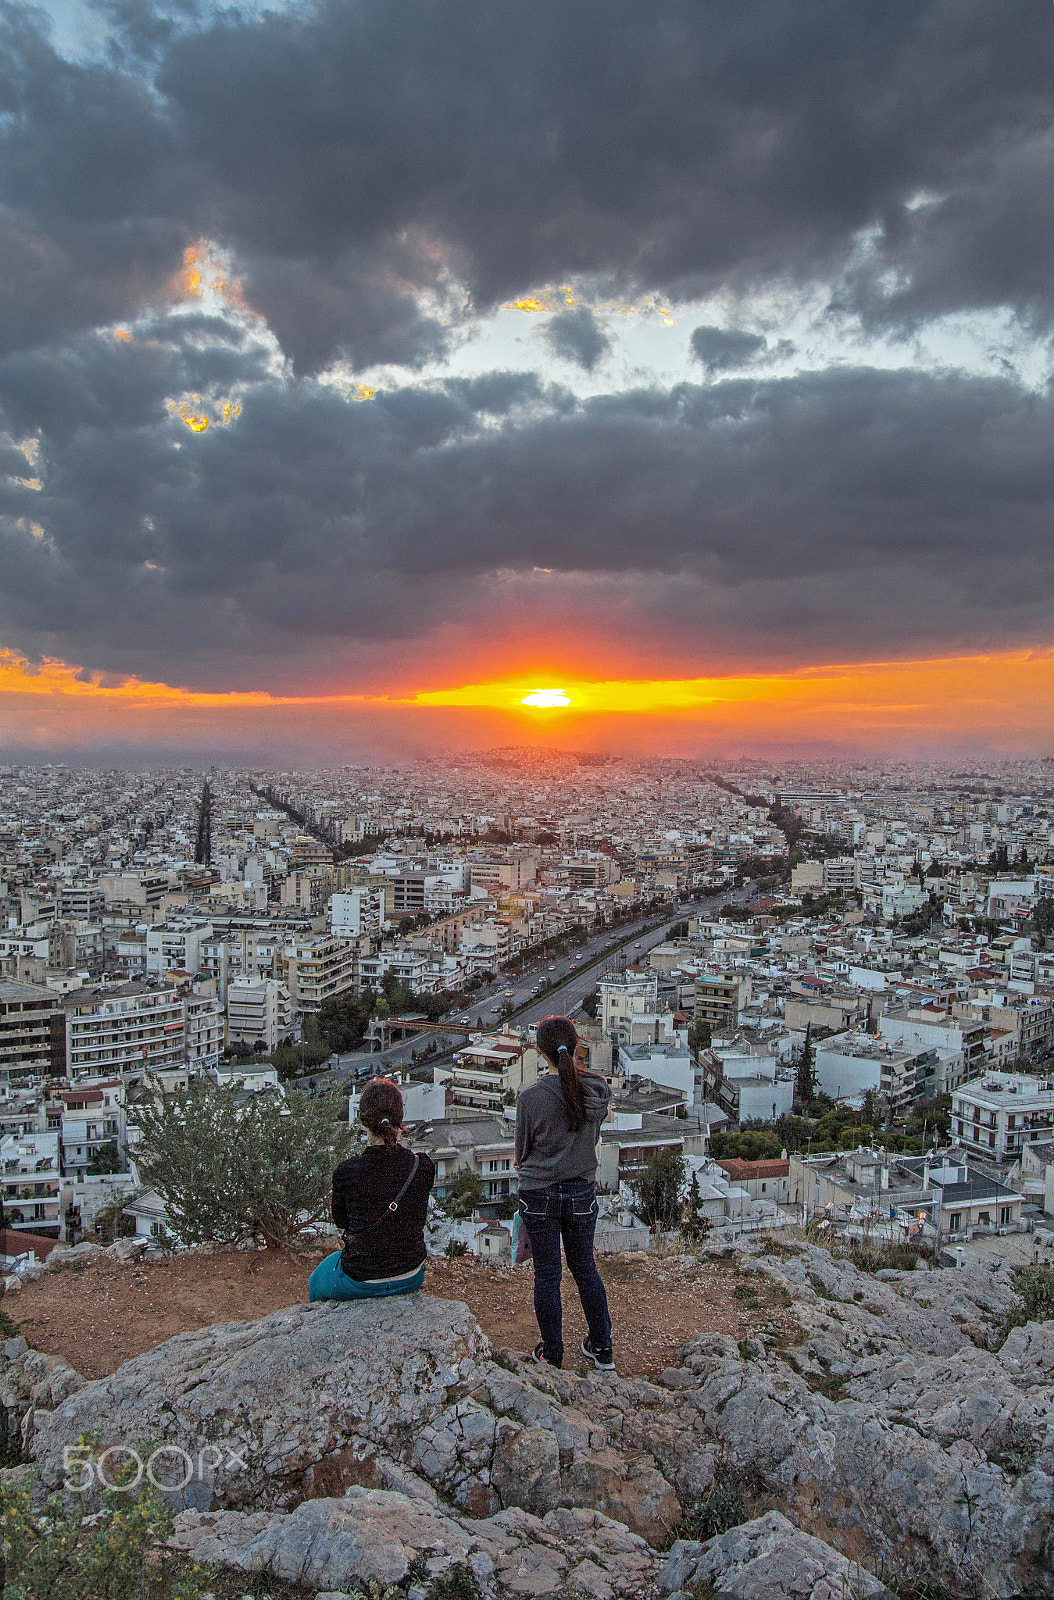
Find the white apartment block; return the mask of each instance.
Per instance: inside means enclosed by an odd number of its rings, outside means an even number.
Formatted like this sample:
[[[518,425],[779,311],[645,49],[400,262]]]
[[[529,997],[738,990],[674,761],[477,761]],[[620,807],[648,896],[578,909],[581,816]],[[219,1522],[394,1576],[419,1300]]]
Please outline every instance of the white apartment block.
[[[1016,1073],[986,1072],[979,1078],[965,1084],[952,1095],[951,1133],[966,1149],[976,1151],[998,1161],[1017,1160],[1024,1145],[1050,1140],[1054,1132],[1054,1081]]]
[[[447,1086],[450,1102],[450,1118],[476,1117],[490,1113],[500,1116],[507,1100],[511,1103],[520,1090],[537,1081],[540,1057],[534,1045],[525,1045],[515,1032],[482,1036],[455,1052]]]
[[[656,973],[636,968],[628,968],[622,973],[610,974],[601,979],[599,986],[600,1000],[599,1020],[605,1039],[615,1035],[619,1042],[629,1041],[629,1019],[642,1014],[654,1014],[658,1009],[658,977]]]
[[[123,1108],[118,1112],[100,1103],[90,1107],[64,1110],[60,1119],[60,1137],[63,1175],[75,1179],[84,1175],[99,1150],[108,1145],[120,1146],[122,1142]]]
[[[7,1135],[0,1142],[0,1189],[8,1227],[29,1232],[58,1229],[60,1221],[60,1138],[57,1132],[39,1132],[25,1135]]]
[[[274,979],[245,977],[231,980],[227,989],[227,1034],[229,1042],[249,1047],[261,1042],[269,1053],[294,1030],[294,1014],[288,987]]]
[[[131,985],[103,997],[95,993],[83,997],[78,993],[66,1001],[66,1075],[73,1080],[116,1073],[133,1074],[180,1066],[185,1060],[186,1032],[183,1000],[174,987],[147,988]]]
[[[928,1047],[937,1050],[937,1070],[933,1084],[927,1091],[938,1094],[949,1093],[976,1076],[987,1064],[989,1047],[988,1031],[983,1023],[956,1017],[940,1011],[930,1011],[923,1008],[886,1012],[879,1020],[878,1038],[904,1048]]]
[[[925,1087],[931,1047],[924,1045],[901,1046],[886,1040],[879,1040],[865,1033],[846,1033],[823,1040],[815,1046],[815,1073],[818,1088],[836,1100],[859,1100],[868,1090],[881,1096],[887,1108],[895,1114],[903,1112]]]
[[[206,921],[195,921],[188,923],[162,923],[146,928],[146,970],[149,976],[163,977],[174,971],[197,974],[202,968],[202,947],[213,935],[213,923]]]
[[[509,958],[511,934],[507,923],[495,919],[464,925],[460,931],[459,952],[473,965],[479,967],[493,967]]]
[[[369,955],[360,956],[358,964],[358,979],[360,988],[379,988],[384,979],[389,976],[408,986],[413,992],[421,992],[428,987],[428,973],[434,963],[427,954],[404,947],[391,947],[379,950]]]
[[[380,929],[382,891],[366,888],[357,888],[347,891],[333,894],[329,904],[330,932],[335,938],[356,938]]]
[[[207,1071],[218,1064],[223,1045],[223,1015],[216,997],[190,992],[183,994],[185,1041],[185,1060],[193,1072]]]

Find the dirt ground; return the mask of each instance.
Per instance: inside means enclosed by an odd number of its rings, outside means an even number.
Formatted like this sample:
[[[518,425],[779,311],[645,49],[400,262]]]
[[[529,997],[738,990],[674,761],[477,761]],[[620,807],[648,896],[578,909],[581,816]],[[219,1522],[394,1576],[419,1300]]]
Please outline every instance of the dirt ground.
[[[186,1254],[156,1262],[119,1265],[111,1261],[47,1274],[5,1299],[4,1308],[31,1346],[63,1357],[89,1379],[108,1375],[122,1362],[177,1334],[217,1322],[253,1320],[288,1305],[306,1302],[308,1275],[320,1257],[274,1252],[219,1251],[211,1254]],[[704,1261],[689,1267],[639,1254],[601,1258],[599,1265],[608,1290],[618,1371],[654,1377],[677,1361],[678,1349],[698,1332],[718,1331],[740,1339],[755,1331],[778,1331],[788,1316],[766,1281],[757,1276],[741,1277],[732,1266]],[[533,1313],[533,1273],[530,1264],[514,1268],[467,1259],[436,1259],[429,1262],[424,1290],[438,1297],[465,1301],[495,1346],[529,1352],[539,1339]],[[564,1275],[565,1357],[569,1368],[586,1329],[572,1282]]]

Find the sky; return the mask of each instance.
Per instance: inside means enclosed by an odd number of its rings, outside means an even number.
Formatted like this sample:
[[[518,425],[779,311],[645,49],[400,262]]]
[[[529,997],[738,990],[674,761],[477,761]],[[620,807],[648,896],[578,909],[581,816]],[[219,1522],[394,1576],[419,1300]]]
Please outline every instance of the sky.
[[[220,8],[192,0],[56,0],[42,8],[0,3],[0,757],[345,761],[522,741],[680,757],[753,749],[1054,752],[1054,460],[1052,423],[1054,16],[1035,0],[535,0],[345,0],[281,7]]]

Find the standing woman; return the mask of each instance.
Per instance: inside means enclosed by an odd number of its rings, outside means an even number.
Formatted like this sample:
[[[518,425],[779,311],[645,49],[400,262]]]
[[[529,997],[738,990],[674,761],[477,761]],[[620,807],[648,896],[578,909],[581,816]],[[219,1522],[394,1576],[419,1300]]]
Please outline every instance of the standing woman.
[[[518,1096],[514,1160],[519,1177],[519,1211],[530,1240],[534,1265],[534,1306],[542,1339],[533,1352],[534,1359],[560,1368],[563,1358],[561,1283],[561,1243],[590,1330],[580,1349],[598,1369],[614,1370],[611,1327],[606,1294],[592,1253],[598,1206],[595,1191],[600,1126],[607,1113],[612,1092],[604,1079],[579,1069],[574,1058],[579,1036],[569,1018],[557,1016],[544,1019],[537,1028],[537,1047],[548,1063],[548,1071]]]
[[[373,1079],[363,1089],[358,1116],[367,1131],[367,1147],[361,1154],[344,1159],[336,1168],[333,1180],[332,1212],[334,1224],[344,1232],[344,1247],[319,1263],[309,1279],[309,1301],[368,1298],[412,1293],[423,1286],[426,1256],[424,1225],[436,1168],[427,1154],[414,1154],[399,1143],[404,1105],[398,1086],[387,1079]]]

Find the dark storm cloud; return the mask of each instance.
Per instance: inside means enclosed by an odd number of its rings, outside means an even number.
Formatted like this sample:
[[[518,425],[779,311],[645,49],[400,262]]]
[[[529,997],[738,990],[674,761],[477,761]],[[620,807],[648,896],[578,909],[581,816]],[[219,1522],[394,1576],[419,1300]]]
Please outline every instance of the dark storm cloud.
[[[587,306],[578,306],[553,315],[543,333],[548,344],[554,353],[581,366],[590,373],[611,347],[611,342],[601,327],[592,311]]]
[[[540,614],[550,635],[677,645],[688,671],[703,651],[869,655],[1050,637],[1053,586],[1051,400],[1011,381],[837,368],[779,381],[712,381],[763,353],[750,332],[697,328],[693,344],[710,382],[597,396],[586,403],[523,372],[386,387],[360,405],[316,377],[335,358],[416,368],[453,346],[474,314],[518,294],[594,275],[630,295],[830,287],[835,305],[897,330],[949,309],[1003,306],[1043,330],[1054,311],[1054,189],[1050,182],[1050,16],[1023,0],[887,0],[869,7],[828,0],[540,0],[527,11],[515,0],[329,0],[291,14],[159,17],[144,0],[117,0],[120,32],[108,64],[68,63],[52,50],[28,7],[0,6],[0,469],[0,642],[91,666],[196,682],[278,682],[354,648],[405,659],[431,635],[493,617],[495,640]],[[185,247],[202,237],[227,254],[246,309],[228,317],[167,314]],[[590,371],[603,357],[604,330],[583,306],[554,315],[544,334],[551,348]],[[190,395],[212,424],[194,435],[170,406]],[[37,438],[40,467],[27,470],[13,443]],[[222,425],[223,398],[239,399],[242,414]],[[130,323],[127,343],[96,329]]]
[[[709,324],[695,328],[691,336],[690,345],[693,353],[710,371],[724,371],[740,369],[749,365],[767,350],[767,342],[764,336],[740,329],[723,329]]]
[[[506,629],[541,601],[548,628],[565,622],[583,637],[617,623],[622,641],[643,646],[661,628],[683,648],[686,668],[706,650],[771,659],[797,644],[855,657],[1047,637],[1053,619],[1054,561],[1049,532],[1054,503],[1053,402],[1007,380],[841,369],[777,381],[731,380],[578,400],[523,373],[392,389],[358,405],[311,379],[292,385],[270,375],[253,345],[183,346],[173,317],[169,344],[157,336],[143,349],[88,335],[62,357],[10,358],[0,365],[0,404],[14,437],[46,423],[39,492],[9,482],[4,492],[2,638],[34,652],[181,681],[206,681],[223,659],[225,681],[287,681],[297,658],[316,667],[337,647],[416,649],[433,628],[473,623],[497,606]],[[195,435],[166,406],[165,395],[187,388],[215,395],[214,373],[237,377],[245,400],[238,418]],[[537,569],[554,573],[556,586],[536,595]]]
[[[479,307],[574,272],[617,273],[626,284],[673,294],[777,277],[838,277],[841,298],[872,316],[912,318],[959,304],[1011,304],[1040,319],[1051,312],[1050,17],[1025,0],[885,0],[881,6],[846,6],[842,0],[576,0],[538,0],[527,15],[517,0],[465,7],[428,0],[329,0],[294,14],[170,23],[139,0],[123,8],[111,67],[65,63],[37,35],[28,8],[8,5],[0,106],[5,113],[0,178],[7,214],[5,338],[28,344],[134,311],[160,294],[186,240],[205,234],[232,251],[250,303],[264,311],[301,371],[320,367],[334,354],[415,364],[440,347],[444,315],[423,309],[417,296],[461,284]]]

